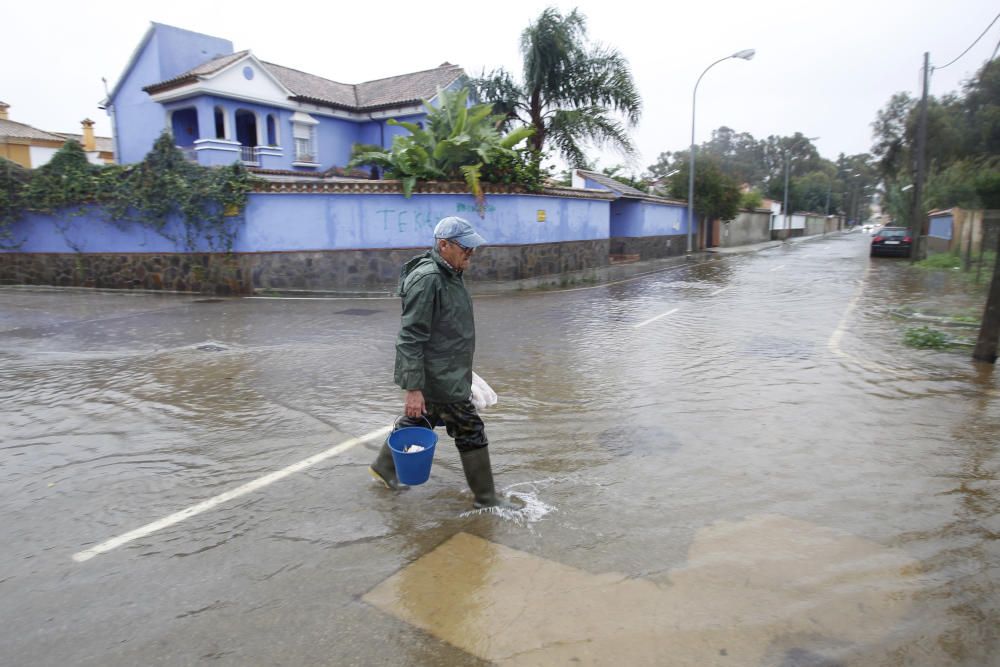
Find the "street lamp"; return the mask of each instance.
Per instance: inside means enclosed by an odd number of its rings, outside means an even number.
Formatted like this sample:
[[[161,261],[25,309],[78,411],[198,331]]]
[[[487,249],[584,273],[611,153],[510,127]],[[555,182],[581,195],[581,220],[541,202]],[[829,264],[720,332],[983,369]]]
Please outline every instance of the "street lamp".
[[[692,120],[689,171],[688,213],[687,220],[687,253],[691,253],[693,249],[692,236],[694,220],[694,189],[695,167],[695,115],[697,90],[701,80],[708,71],[717,64],[726,60],[734,58],[749,60],[755,56],[755,49],[744,49],[714,62],[705,69],[698,78],[694,87],[692,99]]]
[[[785,176],[784,191],[783,210],[785,221],[785,225],[787,228],[787,235],[790,236],[790,220],[788,212],[789,168],[790,161],[789,152],[799,143],[804,140],[809,141],[815,141],[821,137],[801,137],[795,140],[785,152]]]

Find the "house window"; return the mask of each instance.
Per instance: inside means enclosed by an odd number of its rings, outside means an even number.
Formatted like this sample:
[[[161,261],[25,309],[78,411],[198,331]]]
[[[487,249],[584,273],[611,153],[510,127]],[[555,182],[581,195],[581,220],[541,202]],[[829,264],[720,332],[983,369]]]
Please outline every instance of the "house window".
[[[215,133],[215,138],[220,139],[226,139],[225,124],[225,115],[222,107],[216,106],[214,109]]]
[[[244,109],[238,109],[235,114],[236,126],[236,138],[240,144],[245,146],[254,147],[258,145],[258,127],[256,114],[252,111]]]
[[[277,132],[277,122],[274,114],[268,114],[266,121],[266,142],[268,146],[279,146],[279,140]]]
[[[300,162],[308,162],[313,163],[317,161],[315,146],[316,140],[315,126],[296,123],[293,128],[293,133],[295,141],[295,161]]]
[[[310,166],[319,164],[317,137],[317,127],[320,122],[304,112],[295,112],[290,118],[292,125],[292,134],[294,149],[294,159],[293,164],[299,164],[303,166]]]

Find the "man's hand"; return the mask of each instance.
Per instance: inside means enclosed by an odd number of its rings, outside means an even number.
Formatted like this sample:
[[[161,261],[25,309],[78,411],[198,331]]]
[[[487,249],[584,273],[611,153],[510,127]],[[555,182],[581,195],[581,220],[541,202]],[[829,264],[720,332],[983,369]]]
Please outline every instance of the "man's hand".
[[[406,390],[404,412],[407,417],[421,417],[425,412],[425,401],[421,390]]]

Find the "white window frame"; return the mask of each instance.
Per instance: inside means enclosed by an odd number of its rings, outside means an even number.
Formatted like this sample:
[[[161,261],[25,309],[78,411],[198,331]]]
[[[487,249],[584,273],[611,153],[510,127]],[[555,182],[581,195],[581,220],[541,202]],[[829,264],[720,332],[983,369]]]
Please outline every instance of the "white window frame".
[[[291,117],[293,146],[293,165],[313,166],[319,163],[317,132],[318,121],[303,112],[297,112]],[[311,152],[300,151],[301,144],[308,148]],[[303,157],[311,157],[311,160],[304,160]],[[300,136],[304,134],[308,136]]]

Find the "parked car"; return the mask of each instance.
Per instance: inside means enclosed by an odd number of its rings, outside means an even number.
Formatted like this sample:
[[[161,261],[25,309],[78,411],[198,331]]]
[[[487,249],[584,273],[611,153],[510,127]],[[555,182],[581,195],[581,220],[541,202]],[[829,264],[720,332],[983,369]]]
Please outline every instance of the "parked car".
[[[901,256],[910,256],[912,246],[912,240],[906,227],[884,227],[876,232],[871,242],[870,256],[886,255]]]

